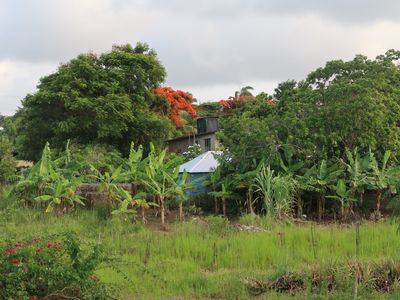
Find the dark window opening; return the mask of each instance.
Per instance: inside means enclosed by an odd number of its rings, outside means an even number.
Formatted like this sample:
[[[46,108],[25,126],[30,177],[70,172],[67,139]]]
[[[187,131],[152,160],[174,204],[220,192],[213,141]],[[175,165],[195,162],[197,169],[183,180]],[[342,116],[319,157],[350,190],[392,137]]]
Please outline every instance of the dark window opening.
[[[211,140],[212,139],[208,138],[204,140],[205,151],[211,151]]]

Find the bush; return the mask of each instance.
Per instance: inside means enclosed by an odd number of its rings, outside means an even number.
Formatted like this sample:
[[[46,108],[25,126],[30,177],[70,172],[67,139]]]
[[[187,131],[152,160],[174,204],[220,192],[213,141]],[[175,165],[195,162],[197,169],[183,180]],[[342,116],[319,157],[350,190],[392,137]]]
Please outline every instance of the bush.
[[[0,138],[0,183],[4,183],[7,182],[15,175],[16,171],[16,161],[13,156],[12,153],[12,148],[11,144],[7,142],[4,138]]]
[[[190,198],[189,197],[188,205],[194,205],[194,206],[199,208],[205,213],[213,213],[214,211],[214,198],[207,194],[208,193],[202,193],[204,194],[199,194]]]
[[[109,202],[98,202],[100,203],[96,203],[94,208],[96,212],[97,217],[99,221],[105,221],[112,218],[112,212],[115,208],[113,204]]]
[[[218,234],[219,235],[225,235],[231,232],[232,232],[232,227],[231,227],[228,219],[222,216],[208,216],[206,219],[207,225],[208,223],[209,230]]]
[[[0,299],[40,299],[44,298],[55,299],[104,299],[108,298],[109,290],[94,274],[94,270],[102,261],[101,249],[98,246],[94,247],[91,252],[82,251],[79,241],[71,234],[66,234],[60,243],[51,239],[45,239],[11,243],[0,245]]]

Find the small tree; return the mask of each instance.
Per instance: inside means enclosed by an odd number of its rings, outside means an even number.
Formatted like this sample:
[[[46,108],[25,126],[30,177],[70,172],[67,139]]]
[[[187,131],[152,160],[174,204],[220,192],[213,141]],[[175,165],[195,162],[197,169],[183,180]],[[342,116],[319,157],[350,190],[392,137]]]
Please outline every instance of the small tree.
[[[354,194],[351,188],[347,188],[345,181],[343,179],[339,179],[337,182],[336,186],[334,188],[336,195],[331,196],[327,196],[327,198],[330,198],[339,201],[341,209],[340,214],[342,219],[347,219],[349,215],[351,206],[353,202],[354,202],[358,199],[354,198]]]
[[[359,204],[362,205],[363,201],[364,193],[369,183],[368,171],[370,167],[370,157],[361,157],[358,151],[357,147],[352,151],[346,149],[346,153],[347,161],[342,160],[342,162],[346,168],[346,178],[352,194],[352,198],[356,199],[357,197],[359,200]]]
[[[227,177],[225,177],[223,181],[220,184],[220,189],[219,191],[215,190],[211,192],[208,193],[215,198],[216,204],[216,214],[218,210],[218,199],[221,199],[222,207],[222,212],[225,217],[227,216],[226,200],[232,195],[232,191],[231,193],[230,188],[231,183]]]
[[[384,191],[389,189],[390,191],[395,190],[396,185],[399,183],[400,167],[391,167],[387,165],[391,155],[391,151],[387,150],[384,154],[381,164],[378,163],[371,149],[369,153],[370,161],[370,178],[369,183],[371,188],[376,190],[376,213],[380,214],[381,203],[382,197]]]
[[[118,194],[120,187],[118,187],[118,183],[121,183],[125,181],[127,175],[123,171],[121,166],[114,168],[111,166],[109,166],[110,171],[107,171],[103,173],[98,170],[92,166],[90,170],[94,173],[91,177],[95,179],[99,184],[99,192],[106,193],[107,197],[107,201],[118,200],[119,194]]]
[[[211,188],[211,192],[207,193],[214,198],[214,213],[217,214],[219,213],[219,208],[218,201],[219,197],[214,193],[217,192],[218,186],[220,184],[221,174],[220,168],[216,168],[213,172],[209,174],[208,178],[203,184]]]
[[[336,164],[328,165],[326,160],[322,160],[319,165],[315,165],[311,168],[307,170],[303,177],[304,180],[300,180],[300,188],[310,191],[314,191],[318,193],[318,220],[321,221],[324,215],[325,207],[325,197],[329,188],[336,183],[338,177],[342,172]]]
[[[50,213],[56,210],[57,214],[62,214],[72,208],[77,204],[84,205],[80,196],[76,194],[76,191],[81,182],[81,178],[74,178],[70,180],[66,179],[61,175],[55,172],[52,183],[48,185],[47,190],[44,195],[39,196],[35,198],[35,201],[40,202],[44,202],[48,203],[46,213]]]
[[[179,196],[184,197],[185,188],[187,175],[184,173],[181,180],[179,180],[179,166],[182,160],[179,157],[166,162],[166,150],[161,151],[160,153],[156,153],[154,145],[150,144],[150,151],[149,155],[145,161],[145,175],[142,181],[143,184],[147,189],[156,199],[160,207],[161,225],[164,230],[166,229],[165,220],[165,201],[169,198]]]

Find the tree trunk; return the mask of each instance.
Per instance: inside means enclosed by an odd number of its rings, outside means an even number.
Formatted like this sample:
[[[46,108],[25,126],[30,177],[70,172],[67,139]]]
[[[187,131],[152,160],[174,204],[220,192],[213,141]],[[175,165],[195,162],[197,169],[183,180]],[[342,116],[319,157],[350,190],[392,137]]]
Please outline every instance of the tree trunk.
[[[255,214],[253,206],[253,202],[252,191],[253,190],[249,189],[247,194],[248,208],[250,214]]]
[[[143,207],[142,206],[141,211],[142,223],[144,224],[148,223],[147,222],[145,215],[145,208]]]
[[[218,205],[218,198],[215,197],[214,200],[214,205],[215,213],[217,216],[219,212]]]
[[[300,219],[301,219],[303,214],[302,207],[302,202],[301,195],[298,195],[297,200],[297,218]]]
[[[183,221],[183,203],[181,200],[179,203],[179,217],[180,221]]]
[[[317,206],[318,216],[318,221],[321,222],[322,218],[323,211],[322,204],[323,206],[322,201],[323,197],[321,194],[318,198]]]
[[[382,194],[382,190],[378,190],[377,193],[376,208],[376,210],[379,214],[380,212],[381,202]]]
[[[226,201],[225,197],[222,197],[222,207],[223,215],[226,217],[227,216],[226,211]]]
[[[344,213],[345,215],[344,208],[344,204],[342,200],[341,202],[341,218],[344,219]]]
[[[166,230],[165,219],[165,212],[164,199],[160,198],[159,199],[160,205],[161,221],[161,226],[163,230]]]

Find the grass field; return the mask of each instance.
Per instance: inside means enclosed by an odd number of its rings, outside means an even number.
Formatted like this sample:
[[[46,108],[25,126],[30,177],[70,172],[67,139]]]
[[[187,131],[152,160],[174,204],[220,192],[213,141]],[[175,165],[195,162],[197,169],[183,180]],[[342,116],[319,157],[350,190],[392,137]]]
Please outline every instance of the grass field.
[[[26,240],[71,231],[77,233],[84,245],[101,243],[110,261],[96,272],[101,280],[114,285],[121,299],[245,299],[253,297],[246,283],[246,278],[262,281],[271,281],[289,272],[295,272],[305,279],[306,287],[294,296],[285,293],[265,292],[256,299],[354,299],[400,299],[400,295],[397,283],[393,284],[393,290],[389,293],[378,293],[361,285],[355,292],[352,270],[354,265],[362,265],[365,272],[388,261],[400,262],[400,237],[397,232],[398,225],[390,222],[374,223],[364,223],[358,227],[354,225],[315,225],[311,223],[299,224],[275,224],[261,220],[258,225],[264,231],[256,232],[240,231],[221,218],[212,217],[205,220],[190,220],[172,225],[168,232],[147,229],[140,226],[113,220],[99,222],[94,211],[79,211],[67,216],[58,217],[31,210],[0,211],[0,240]],[[334,269],[337,287],[330,293],[323,286],[317,291],[313,290],[308,278],[317,271],[322,274]]]

